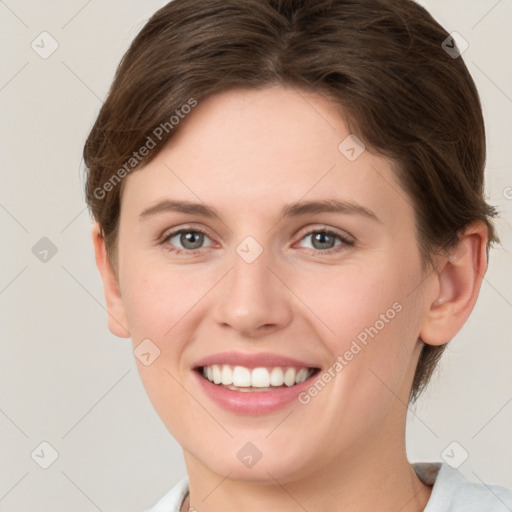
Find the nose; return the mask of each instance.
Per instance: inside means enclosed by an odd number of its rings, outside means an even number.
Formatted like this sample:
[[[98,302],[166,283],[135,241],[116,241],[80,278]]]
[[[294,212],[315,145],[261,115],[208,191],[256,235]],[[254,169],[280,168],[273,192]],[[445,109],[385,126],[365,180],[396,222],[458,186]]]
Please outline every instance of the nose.
[[[254,261],[249,263],[237,254],[234,255],[232,269],[220,284],[220,289],[216,295],[216,300],[214,317],[216,322],[224,329],[231,328],[244,337],[257,338],[284,328],[292,321],[292,305],[290,301],[292,294],[281,278],[267,255],[269,251],[265,251]]]

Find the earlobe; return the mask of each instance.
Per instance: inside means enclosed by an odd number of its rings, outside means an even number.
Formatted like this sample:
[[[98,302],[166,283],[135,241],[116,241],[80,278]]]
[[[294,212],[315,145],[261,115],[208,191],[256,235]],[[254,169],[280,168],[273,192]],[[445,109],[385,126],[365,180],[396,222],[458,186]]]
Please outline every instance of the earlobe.
[[[101,276],[103,284],[108,317],[108,326],[110,331],[115,335],[122,338],[126,338],[130,337],[127,321],[119,285],[118,279],[112,267],[106,248],[100,225],[96,222],[93,226],[91,231],[95,255],[96,264]]]
[[[459,242],[442,260],[435,273],[434,277],[438,282],[438,296],[433,300],[427,313],[420,332],[420,338],[426,343],[432,345],[442,345],[449,342],[461,329],[471,313],[477,300],[483,278],[487,268],[487,228],[485,224],[479,222],[468,227],[460,237]]]

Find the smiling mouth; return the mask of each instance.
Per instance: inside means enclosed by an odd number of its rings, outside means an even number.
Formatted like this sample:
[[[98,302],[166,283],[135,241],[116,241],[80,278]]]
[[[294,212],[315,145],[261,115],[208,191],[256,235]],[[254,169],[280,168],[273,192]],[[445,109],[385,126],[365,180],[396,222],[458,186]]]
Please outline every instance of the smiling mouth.
[[[320,370],[319,368],[293,367],[265,367],[249,368],[242,366],[235,366],[227,364],[214,364],[195,368],[200,375],[211,383],[234,391],[249,392],[259,392],[272,391],[281,388],[288,388],[302,383],[316,375]]]

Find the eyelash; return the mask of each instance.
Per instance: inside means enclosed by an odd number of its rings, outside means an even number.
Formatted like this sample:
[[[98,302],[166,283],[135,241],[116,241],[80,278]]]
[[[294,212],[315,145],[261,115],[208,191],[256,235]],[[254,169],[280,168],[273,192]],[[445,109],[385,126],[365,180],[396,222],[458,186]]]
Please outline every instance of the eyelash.
[[[342,243],[342,244],[329,249],[323,250],[306,248],[307,250],[312,251],[317,254],[327,255],[335,253],[339,253],[355,245],[355,242],[335,231],[325,228],[312,230],[302,233],[300,240],[302,240],[308,236],[316,234],[322,234],[337,237]],[[209,238],[210,238],[206,232],[200,229],[191,227],[189,228],[182,228],[165,235],[159,242],[165,249],[177,255],[196,255],[206,248],[193,249],[189,250],[185,249],[178,249],[171,247],[168,241],[177,235],[184,233],[195,233],[204,235]]]

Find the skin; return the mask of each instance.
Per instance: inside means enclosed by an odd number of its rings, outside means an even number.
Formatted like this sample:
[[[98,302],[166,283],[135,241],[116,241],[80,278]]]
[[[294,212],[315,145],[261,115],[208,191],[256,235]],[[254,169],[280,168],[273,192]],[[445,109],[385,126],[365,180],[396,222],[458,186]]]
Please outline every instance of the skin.
[[[474,307],[486,267],[486,227],[476,222],[463,233],[456,257],[438,257],[434,271],[423,272],[416,236],[412,202],[397,183],[390,161],[365,150],[353,163],[337,149],[350,132],[335,107],[322,95],[280,87],[230,91],[204,101],[180,124],[180,130],[150,164],[126,177],[122,198],[116,271],[110,264],[98,223],[92,229],[97,265],[103,280],[111,330],[116,336],[132,338],[134,349],[147,337],[160,349],[160,356],[148,367],[136,360],[147,394],[166,427],[182,446],[190,483],[190,506],[200,511],[270,510],[291,511],[415,511],[424,509],[432,490],[415,476],[405,453],[406,406],[422,341],[436,346],[448,342],[460,330]],[[223,351],[271,352],[311,362],[311,366],[329,368],[337,355],[343,354],[361,331],[372,325],[397,301],[404,308],[305,406],[295,401],[274,413],[257,416],[238,415],[221,408],[204,395],[190,369],[201,357]],[[324,212],[293,218],[279,218],[280,209],[290,202],[328,198],[349,200],[372,210],[379,222],[358,214]],[[175,212],[165,212],[140,220],[139,213],[166,198],[204,203],[216,209],[222,220]],[[159,245],[159,238],[184,227],[208,232],[197,255],[172,253],[168,248],[191,249],[178,235]],[[330,254],[308,234],[325,226],[354,241],[353,247],[328,238],[340,252]],[[250,264],[238,255],[235,248],[251,235],[264,251]],[[236,454],[248,440],[257,446],[263,457],[250,469],[240,462]]]

